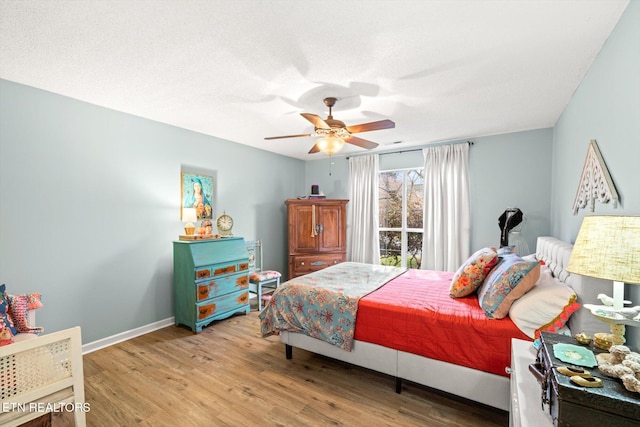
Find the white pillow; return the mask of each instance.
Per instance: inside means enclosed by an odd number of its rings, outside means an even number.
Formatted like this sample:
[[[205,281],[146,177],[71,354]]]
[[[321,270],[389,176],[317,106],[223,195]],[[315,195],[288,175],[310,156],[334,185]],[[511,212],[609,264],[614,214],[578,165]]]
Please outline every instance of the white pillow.
[[[540,272],[540,277],[533,288],[527,293],[515,301],[510,308],[509,315],[512,320],[520,330],[532,339],[536,338],[540,331],[549,331],[554,332],[563,327],[572,313],[578,309],[580,305],[576,302],[577,296],[573,289],[554,278],[548,266],[542,264]]]

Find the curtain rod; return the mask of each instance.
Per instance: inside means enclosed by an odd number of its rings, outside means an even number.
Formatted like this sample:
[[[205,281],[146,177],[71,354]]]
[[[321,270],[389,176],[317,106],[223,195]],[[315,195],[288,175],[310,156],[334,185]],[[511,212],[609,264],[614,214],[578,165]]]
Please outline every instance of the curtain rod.
[[[422,150],[427,147],[421,147],[423,148],[410,149],[395,151],[391,151],[378,153],[378,155],[397,154],[399,154],[407,152],[422,151]],[[356,157],[361,156],[367,154],[362,154],[352,155],[344,158],[348,160],[351,157]],[[475,142],[469,141],[466,142],[470,145],[468,146],[473,146]],[[448,145],[445,143],[442,143],[437,145]],[[457,145],[455,144],[450,144],[453,145]]]

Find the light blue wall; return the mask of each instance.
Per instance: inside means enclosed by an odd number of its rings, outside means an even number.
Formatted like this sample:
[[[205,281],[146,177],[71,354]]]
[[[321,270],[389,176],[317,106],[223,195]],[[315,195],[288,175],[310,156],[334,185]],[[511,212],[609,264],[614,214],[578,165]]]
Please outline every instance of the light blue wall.
[[[173,316],[172,265],[172,243],[183,231],[179,218],[181,169],[214,176],[214,209],[216,216],[225,210],[235,219],[234,233],[247,239],[260,238],[265,242],[265,265],[286,272],[286,225],[284,200],[303,192],[305,162],[111,110],[0,79],[0,283],[6,283],[11,293],[41,291],[45,305],[37,314],[38,321],[49,333],[79,324],[83,331],[83,342],[90,342]]]
[[[553,187],[551,207],[552,235],[566,241],[574,242],[584,216],[592,214],[640,215],[640,6],[640,1],[635,0],[630,2],[623,15],[554,128],[553,175]],[[596,203],[593,214],[588,208],[580,210],[578,215],[573,215],[572,208],[588,145],[590,139],[595,139],[609,170],[622,202],[615,210],[611,204]],[[627,327],[627,338],[631,346],[636,348],[640,347],[640,328]],[[626,284],[625,297],[640,305],[640,286]]]
[[[527,222],[522,234],[533,253],[537,236],[548,235],[550,231],[550,207],[552,128],[471,139],[474,143],[470,150],[469,161],[471,204],[471,250],[474,251],[482,247],[499,245],[500,231],[498,225],[498,218],[507,207],[519,207],[527,217]],[[329,173],[330,159],[326,157],[307,162],[306,175],[306,187],[310,188],[310,184],[319,184],[328,197],[341,198],[348,198],[348,160],[343,156],[334,156],[330,177]],[[380,169],[384,170],[417,167],[423,167],[423,157],[421,151],[407,151],[402,153],[384,154],[380,156]],[[466,143],[466,139],[449,143]]]
[[[596,203],[595,214],[640,215],[640,24],[640,2],[632,0],[554,128],[554,154],[553,176],[554,188],[552,202],[552,231],[557,237],[570,242],[574,241],[584,216],[591,213],[588,207],[579,211],[578,215],[573,215],[572,208],[587,151],[589,140],[595,139],[622,201],[617,210],[610,204]]]
[[[320,158],[316,160],[307,161],[305,171],[305,196],[311,193],[311,185],[319,185],[320,191],[325,194],[327,198],[342,199],[347,199],[349,192],[349,173],[348,160],[343,156],[335,156],[330,158],[322,153],[315,154]]]

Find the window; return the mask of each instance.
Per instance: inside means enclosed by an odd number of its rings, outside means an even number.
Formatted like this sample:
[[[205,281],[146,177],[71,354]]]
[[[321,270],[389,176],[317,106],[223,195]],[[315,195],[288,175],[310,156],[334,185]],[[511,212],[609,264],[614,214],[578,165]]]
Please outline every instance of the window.
[[[381,264],[419,269],[421,265],[423,233],[423,197],[424,177],[422,168],[408,169],[385,171],[379,172],[379,224]]]

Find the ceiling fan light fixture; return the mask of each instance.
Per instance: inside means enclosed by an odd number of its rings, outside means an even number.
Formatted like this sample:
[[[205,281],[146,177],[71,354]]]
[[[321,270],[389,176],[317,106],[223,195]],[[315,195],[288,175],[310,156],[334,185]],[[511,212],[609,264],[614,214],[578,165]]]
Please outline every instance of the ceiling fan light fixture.
[[[346,126],[344,122],[334,119],[332,115],[332,108],[337,100],[336,98],[324,98],[325,106],[329,107],[329,114],[326,120],[317,115],[309,113],[300,113],[300,115],[314,125],[314,132],[310,133],[269,137],[264,138],[267,140],[300,137],[321,137],[316,142],[308,153],[313,154],[321,151],[330,156],[341,150],[345,143],[369,150],[376,148],[378,144],[368,140],[354,136],[352,135],[355,133],[394,128],[395,124],[392,120],[387,119],[350,126]]]
[[[316,128],[313,136],[330,137],[335,137],[343,139],[343,140],[348,138],[352,135],[345,127],[339,128],[333,128],[328,128],[330,129],[322,128]]]
[[[329,156],[331,156],[336,153],[340,151],[343,147],[345,142],[342,138],[338,137],[331,136],[327,136],[320,139],[316,142],[318,149]]]

